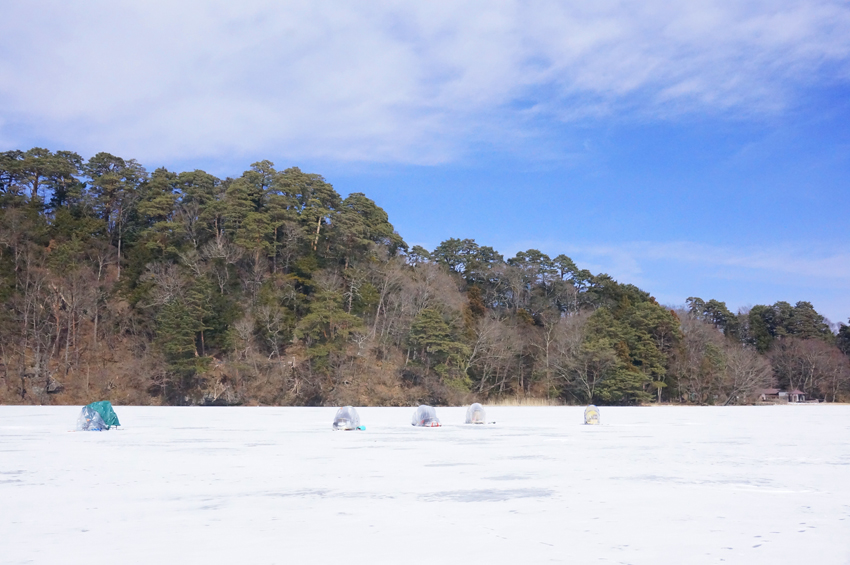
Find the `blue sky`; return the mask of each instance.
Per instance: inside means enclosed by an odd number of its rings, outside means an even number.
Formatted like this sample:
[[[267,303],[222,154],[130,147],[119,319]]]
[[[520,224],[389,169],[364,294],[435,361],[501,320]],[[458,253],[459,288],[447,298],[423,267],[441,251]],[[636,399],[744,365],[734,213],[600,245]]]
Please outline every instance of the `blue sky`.
[[[842,1],[774,1],[610,2],[584,6],[560,2],[454,2],[444,4],[313,2],[88,2],[84,4],[7,0],[0,24],[0,150],[36,146],[75,150],[87,157],[100,150],[138,159],[148,167],[201,168],[222,176],[238,174],[252,162],[263,158],[323,174],[342,193],[361,190],[381,204],[407,242],[432,248],[448,237],[473,238],[508,255],[533,247],[551,254],[568,253],[582,266],[643,287],[664,303],[681,305],[688,296],[723,299],[732,309],[765,302],[809,300],[835,323],[850,318],[850,238],[846,229],[850,202],[850,5]]]

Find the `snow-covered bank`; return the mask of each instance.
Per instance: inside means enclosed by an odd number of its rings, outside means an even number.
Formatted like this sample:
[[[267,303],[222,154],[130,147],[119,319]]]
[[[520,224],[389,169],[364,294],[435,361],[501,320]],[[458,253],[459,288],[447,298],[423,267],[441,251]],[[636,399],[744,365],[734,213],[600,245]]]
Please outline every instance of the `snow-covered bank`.
[[[124,429],[106,432],[72,432],[79,407],[0,407],[0,563],[274,563],[328,563],[339,557],[351,563],[403,563],[427,557],[429,563],[720,563],[850,563],[850,406],[602,408],[602,426],[583,426],[583,407],[491,407],[486,415],[496,426],[464,426],[464,408],[438,408],[443,428],[420,429],[409,425],[413,408],[358,408],[366,432],[331,432],[335,408],[179,408],[115,407]]]

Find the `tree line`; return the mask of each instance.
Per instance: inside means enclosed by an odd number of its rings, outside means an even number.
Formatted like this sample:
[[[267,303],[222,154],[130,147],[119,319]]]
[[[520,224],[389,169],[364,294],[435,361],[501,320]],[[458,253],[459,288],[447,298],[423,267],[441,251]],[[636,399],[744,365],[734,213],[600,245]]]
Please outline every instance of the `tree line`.
[[[850,328],[842,323],[836,330],[808,302],[765,304],[732,314],[723,302],[692,297],[680,308],[663,307],[645,290],[578,267],[566,254],[552,257],[532,248],[509,258],[471,239],[448,239],[432,250],[407,245],[378,205],[361,192],[342,197],[322,176],[260,160],[238,177],[221,179],[200,170],[176,173],[161,167],[149,173],[139,162],[100,152],[86,161],[74,152],[36,149],[0,153],[0,403],[79,403],[102,398],[125,404],[409,405],[417,403],[446,404],[505,398],[533,398],[572,403],[631,404],[654,402],[737,404],[752,402],[762,387],[801,388],[809,397],[831,402],[850,399]]]

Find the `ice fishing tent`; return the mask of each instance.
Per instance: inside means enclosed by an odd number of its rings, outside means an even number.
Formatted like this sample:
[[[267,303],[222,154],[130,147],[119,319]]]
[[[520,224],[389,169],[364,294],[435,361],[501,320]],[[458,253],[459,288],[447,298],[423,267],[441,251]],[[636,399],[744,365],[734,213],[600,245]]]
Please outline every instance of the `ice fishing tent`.
[[[77,431],[94,431],[109,430],[111,427],[120,426],[120,423],[110,401],[100,401],[89,404],[83,407],[77,422]]]
[[[422,427],[440,427],[441,425],[440,420],[437,418],[435,409],[433,407],[425,405],[420,405],[414,413],[412,420],[412,425]]]
[[[467,409],[465,423],[468,424],[486,424],[486,415],[484,409],[482,405],[478,403],[474,403]]]
[[[585,424],[595,425],[599,423],[600,416],[598,408],[594,405],[590,405],[586,407],[584,414],[584,418]]]
[[[351,406],[345,406],[338,409],[332,426],[334,430],[360,430],[365,428],[360,425],[360,418],[355,408]]]

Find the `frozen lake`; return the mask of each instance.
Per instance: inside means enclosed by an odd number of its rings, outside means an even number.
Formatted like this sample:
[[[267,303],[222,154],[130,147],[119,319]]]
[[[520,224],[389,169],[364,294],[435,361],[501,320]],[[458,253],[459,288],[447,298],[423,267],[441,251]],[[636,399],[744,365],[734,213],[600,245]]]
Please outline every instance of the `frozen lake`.
[[[414,408],[359,408],[365,432],[331,432],[334,408],[183,408],[115,407],[123,428],[114,432],[72,432],[80,407],[0,407],[0,563],[88,564],[215,563],[422,563],[433,565],[468,563],[633,563],[637,564],[762,563],[850,564],[850,406],[601,408],[602,426],[581,426],[583,407],[488,407],[489,426],[463,426],[464,408],[437,408],[444,427],[424,430],[409,425]]]

